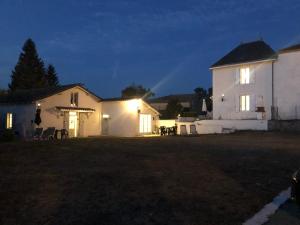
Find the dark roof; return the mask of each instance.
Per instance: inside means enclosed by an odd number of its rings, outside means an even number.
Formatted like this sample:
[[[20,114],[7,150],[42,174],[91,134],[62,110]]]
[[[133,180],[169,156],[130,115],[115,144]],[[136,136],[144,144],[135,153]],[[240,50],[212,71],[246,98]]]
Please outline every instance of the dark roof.
[[[46,98],[59,93],[77,86],[80,87],[91,94],[98,99],[100,100],[102,99],[87,89],[81,84],[69,84],[67,85],[63,85],[55,87],[51,87],[34,89],[19,90],[12,92],[9,93],[5,95],[0,96],[0,103],[29,103]]]
[[[175,94],[173,95],[163,96],[161,97],[149,99],[145,100],[149,103],[167,103],[171,100],[174,99],[178,99],[179,102],[188,102],[192,101],[196,98],[196,94]]]
[[[261,40],[247,43],[243,43],[238,46],[214,64],[211,67],[211,68],[228,65],[243,63],[250,62],[259,61],[263,60],[276,59],[277,56],[274,50],[267,44],[264,41]]]
[[[292,45],[290,46],[279,50],[279,53],[283,53],[295,51],[299,51],[300,49],[300,44],[294,44],[296,45]]]
[[[140,99],[140,97],[126,97],[128,98],[122,97],[116,97],[114,98],[109,98],[103,99],[101,100],[105,102],[112,101],[123,101],[135,99]]]

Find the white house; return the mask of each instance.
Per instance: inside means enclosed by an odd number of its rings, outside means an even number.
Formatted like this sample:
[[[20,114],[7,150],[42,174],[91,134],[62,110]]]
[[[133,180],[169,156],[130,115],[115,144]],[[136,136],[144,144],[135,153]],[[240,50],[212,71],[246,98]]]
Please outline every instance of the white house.
[[[247,129],[257,129],[266,130],[271,121],[295,120],[300,119],[300,45],[295,45],[275,52],[268,44],[261,40],[248,43],[242,43],[211,66],[213,85],[213,121],[204,121],[202,125],[208,124],[221,126],[224,128]]]
[[[116,98],[111,99],[105,99],[101,102],[102,108],[102,135],[125,136],[137,136],[145,134],[158,133],[158,129],[159,113],[142,99],[132,99]]]
[[[99,97],[80,84],[71,84],[62,86],[29,90],[16,91],[16,92],[0,97],[0,129],[12,129],[18,133],[23,137],[30,137],[37,126],[34,122],[37,109],[40,109],[41,124],[38,126],[45,129],[49,127],[54,127],[58,130],[65,129],[68,131],[70,137],[82,137],[103,135],[136,136],[147,134],[153,134],[156,130],[156,122],[158,119],[159,113],[149,105],[140,99],[119,99],[119,102],[114,99],[106,100]]]

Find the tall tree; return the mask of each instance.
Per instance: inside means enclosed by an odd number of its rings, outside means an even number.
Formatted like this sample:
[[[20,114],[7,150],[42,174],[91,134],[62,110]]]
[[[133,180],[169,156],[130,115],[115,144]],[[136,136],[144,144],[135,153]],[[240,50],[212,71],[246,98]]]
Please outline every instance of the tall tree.
[[[210,88],[207,90],[201,87],[198,87],[194,89],[194,93],[195,92],[197,96],[199,101],[201,104],[202,106],[203,99],[205,99],[207,107],[208,112],[209,111],[212,111],[212,88]]]
[[[57,86],[59,85],[59,81],[55,68],[52,64],[49,64],[48,69],[47,67],[46,78],[48,85],[49,86]]]
[[[170,99],[167,105],[165,112],[163,113],[163,117],[166,118],[170,119],[173,118],[171,119],[177,118],[178,114],[180,114],[182,112],[183,108],[178,99],[177,98],[173,98],[171,99]]]
[[[35,44],[32,39],[28,39],[23,46],[22,51],[19,57],[17,64],[12,72],[11,79],[11,83],[9,84],[9,88],[12,92],[18,89],[25,89],[38,88],[47,86],[47,81],[45,75],[45,71],[44,64],[42,60],[39,56],[37,52]]]
[[[140,98],[144,98],[146,99],[155,95],[151,90],[146,88],[141,85],[135,85],[133,82],[133,84],[129,86],[122,90],[122,97],[127,98],[135,98],[133,97]]]

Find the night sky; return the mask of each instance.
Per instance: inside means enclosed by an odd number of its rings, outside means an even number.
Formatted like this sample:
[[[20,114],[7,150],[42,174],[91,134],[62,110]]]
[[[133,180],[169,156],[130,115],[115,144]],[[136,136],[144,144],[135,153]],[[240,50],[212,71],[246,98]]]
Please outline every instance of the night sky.
[[[121,89],[133,82],[153,89],[157,96],[178,93],[191,93],[196,86],[211,87],[211,74],[208,67],[241,42],[256,40],[262,37],[268,43],[276,50],[291,44],[300,42],[300,0],[246,0],[159,0],[51,0],[47,1],[39,0],[0,0],[0,88],[6,88],[10,80],[11,71],[16,63],[21,49],[25,40],[30,37],[35,41],[40,55],[46,63],[54,63],[62,84],[82,82],[90,89],[102,97],[112,97],[119,96]]]

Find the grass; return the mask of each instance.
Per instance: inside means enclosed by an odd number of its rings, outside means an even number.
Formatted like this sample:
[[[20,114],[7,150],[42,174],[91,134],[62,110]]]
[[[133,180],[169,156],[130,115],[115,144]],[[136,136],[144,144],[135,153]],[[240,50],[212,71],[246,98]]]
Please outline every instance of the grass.
[[[281,191],[289,186],[290,176],[300,165],[300,134],[262,133],[243,132],[229,135],[203,135],[199,137],[106,138],[95,138],[50,142],[21,142],[0,144],[0,224],[13,225],[40,224],[59,225],[63,224],[140,225],[160,224],[171,225],[240,224],[259,210]]]

